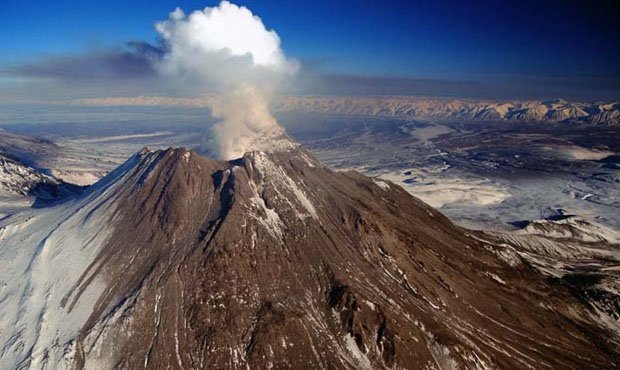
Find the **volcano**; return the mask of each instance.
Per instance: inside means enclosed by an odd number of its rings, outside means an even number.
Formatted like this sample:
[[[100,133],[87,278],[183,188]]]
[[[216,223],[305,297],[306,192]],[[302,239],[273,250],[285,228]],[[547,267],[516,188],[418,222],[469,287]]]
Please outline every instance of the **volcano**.
[[[617,342],[568,286],[542,275],[512,245],[492,236],[460,228],[438,212],[393,183],[368,178],[356,172],[335,172],[325,167],[301,147],[293,146],[274,152],[253,151],[234,161],[216,161],[186,149],[142,150],[95,185],[52,206],[32,210],[0,221],[0,362],[3,368],[384,368],[432,369],[535,368],[614,368],[619,366]]]

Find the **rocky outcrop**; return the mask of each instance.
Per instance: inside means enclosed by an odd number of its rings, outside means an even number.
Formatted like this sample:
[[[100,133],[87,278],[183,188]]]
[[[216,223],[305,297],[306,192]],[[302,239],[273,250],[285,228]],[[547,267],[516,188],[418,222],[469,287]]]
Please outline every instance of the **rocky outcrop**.
[[[54,179],[41,173],[40,172],[6,156],[0,154],[0,197],[5,196],[25,196],[35,189],[38,184],[45,183],[50,183],[54,182]]]

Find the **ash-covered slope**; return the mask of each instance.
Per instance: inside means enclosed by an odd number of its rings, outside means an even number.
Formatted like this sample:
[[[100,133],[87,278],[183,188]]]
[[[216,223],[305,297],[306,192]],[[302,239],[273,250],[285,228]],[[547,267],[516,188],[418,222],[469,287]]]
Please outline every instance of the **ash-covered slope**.
[[[565,286],[547,281],[512,248],[483,240],[452,224],[447,218],[391,183],[376,182],[355,172],[338,173],[325,168],[300,147],[273,153],[253,152],[229,162],[211,160],[184,149],[140,153],[80,197],[0,225],[0,260],[11,269],[0,272],[0,362],[10,368],[23,366],[109,368],[475,368],[616,368],[618,351],[612,335],[596,324],[594,316]]]

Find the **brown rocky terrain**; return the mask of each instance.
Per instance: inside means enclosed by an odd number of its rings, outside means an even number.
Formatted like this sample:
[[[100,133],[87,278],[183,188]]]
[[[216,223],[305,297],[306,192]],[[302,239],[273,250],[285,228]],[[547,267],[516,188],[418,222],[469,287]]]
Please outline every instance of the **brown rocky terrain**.
[[[604,333],[587,320],[588,315],[567,289],[547,282],[524,262],[506,260],[432,209],[390,183],[377,183],[356,173],[335,173],[321,166],[302,150],[271,154],[253,152],[234,162],[217,162],[188,151],[172,150],[144,154],[148,166],[137,166],[119,198],[118,219],[114,234],[85,275],[94,270],[108,277],[108,291],[100,297],[91,316],[77,340],[76,363],[80,365],[103,359],[109,364],[122,367],[193,368],[234,367],[389,368],[454,367],[547,368],[614,368],[614,350],[606,343]]]
[[[61,350],[63,363],[80,368],[395,368],[609,369],[618,367],[618,343],[568,284],[544,276],[505,239],[459,228],[441,214],[392,183],[374,180],[355,172],[335,172],[321,165],[305,150],[298,148],[273,153],[251,152],[235,161],[215,161],[188,150],[142,151],[123,168],[114,192],[102,192],[94,209],[86,213],[83,224],[101,208],[112,209],[100,223],[111,226],[110,233],[61,301],[62,310],[69,312],[85,300],[94,299],[94,306],[73,339],[66,343],[58,342],[39,360],[43,367],[56,367],[54,351]],[[85,294],[94,281],[105,282],[96,297]],[[20,366],[33,366],[32,357],[26,357]],[[105,178],[99,187],[111,186]]]

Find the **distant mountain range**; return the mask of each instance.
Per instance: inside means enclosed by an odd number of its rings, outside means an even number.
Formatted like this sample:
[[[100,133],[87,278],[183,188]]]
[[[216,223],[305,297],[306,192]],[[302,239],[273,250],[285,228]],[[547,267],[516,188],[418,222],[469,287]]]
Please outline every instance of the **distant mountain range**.
[[[279,111],[296,111],[316,113],[393,117],[429,118],[468,120],[534,122],[567,122],[612,125],[620,123],[620,102],[606,103],[592,103],[570,102],[560,99],[544,101],[508,101],[504,102],[475,100],[408,97],[327,97],[323,96],[309,97],[288,96],[279,99],[276,104],[275,109]]]
[[[581,123],[603,125],[620,125],[620,102],[570,102],[562,99],[544,100],[503,101],[403,96],[362,97],[340,96],[283,96],[274,101],[273,110],[280,112],[297,112],[388,117],[421,118],[493,121],[568,123]],[[79,105],[110,106],[173,106],[208,107],[211,97],[194,98],[190,99],[182,98],[137,96],[139,97],[125,97],[86,99],[77,100],[72,103]]]

